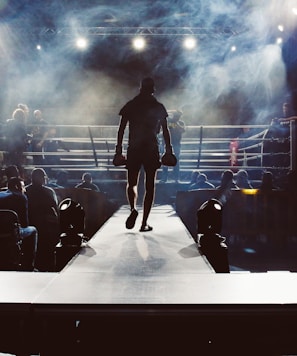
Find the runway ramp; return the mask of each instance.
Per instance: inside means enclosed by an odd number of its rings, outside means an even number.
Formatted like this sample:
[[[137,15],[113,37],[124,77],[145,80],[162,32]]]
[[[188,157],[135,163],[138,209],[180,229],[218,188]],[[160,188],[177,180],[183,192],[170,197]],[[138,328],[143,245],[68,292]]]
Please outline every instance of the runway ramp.
[[[149,219],[149,224],[153,227],[153,231],[145,232],[139,231],[143,211],[139,210],[139,214],[134,228],[130,230],[126,229],[125,222],[130,212],[127,206],[121,207],[102,227],[82,249],[80,253],[75,257],[63,271],[63,273],[78,272],[102,272],[109,273],[111,280],[120,279],[121,281],[130,279],[134,276],[150,277],[165,274],[210,273],[214,272],[207,262],[205,258],[201,256],[193,239],[173,208],[169,205],[160,205],[153,208]]]

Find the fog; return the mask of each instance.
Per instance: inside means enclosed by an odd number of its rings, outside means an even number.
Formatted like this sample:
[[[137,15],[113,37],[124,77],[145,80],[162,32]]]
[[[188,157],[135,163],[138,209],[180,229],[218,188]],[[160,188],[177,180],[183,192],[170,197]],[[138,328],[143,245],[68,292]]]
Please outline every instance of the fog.
[[[267,0],[261,1],[218,0],[198,1],[164,1],[134,1],[124,4],[119,1],[89,1],[85,2],[67,1],[20,2],[14,12],[9,7],[9,2],[1,2],[0,50],[2,91],[1,98],[1,121],[7,120],[18,103],[27,103],[32,111],[38,108],[44,111],[45,117],[52,122],[62,124],[82,123],[87,124],[118,124],[118,111],[124,103],[137,94],[141,78],[150,75],[156,79],[156,96],[169,109],[177,108],[184,111],[184,119],[188,125],[266,123],[280,110],[282,101],[288,98],[292,89],[287,82],[287,69],[281,45],[275,42],[280,34],[288,44],[295,27],[297,17],[291,13],[292,1]],[[132,35],[125,34],[126,28],[147,27],[164,31],[162,35],[147,36],[148,46],[143,52],[135,52],[131,46]],[[199,29],[196,48],[189,52],[181,47],[183,36],[166,34],[168,28],[177,29],[188,27]],[[106,27],[106,35],[88,34],[90,47],[84,52],[79,52],[74,46],[74,36],[83,28]],[[294,68],[296,60],[291,52],[292,45],[287,52],[287,59]],[[279,32],[277,27],[281,23],[284,27],[284,32]],[[42,46],[40,51],[35,50],[37,42]],[[108,35],[117,28],[117,35]]]

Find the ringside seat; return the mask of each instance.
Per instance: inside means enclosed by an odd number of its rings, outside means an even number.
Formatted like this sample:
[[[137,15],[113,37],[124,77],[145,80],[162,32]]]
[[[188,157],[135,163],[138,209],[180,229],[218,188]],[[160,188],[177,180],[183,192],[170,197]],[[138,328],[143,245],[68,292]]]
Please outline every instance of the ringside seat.
[[[7,209],[0,209],[0,219],[1,223],[0,232],[0,270],[19,270],[21,266],[21,248],[20,229],[20,225],[17,213],[15,211]]]

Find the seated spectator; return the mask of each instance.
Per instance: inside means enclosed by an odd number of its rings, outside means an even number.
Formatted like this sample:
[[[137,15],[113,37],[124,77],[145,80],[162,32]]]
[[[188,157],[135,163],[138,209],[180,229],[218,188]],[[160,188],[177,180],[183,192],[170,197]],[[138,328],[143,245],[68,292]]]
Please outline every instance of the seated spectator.
[[[193,170],[191,174],[191,176],[189,186],[190,187],[191,185],[196,183],[198,175],[200,174],[199,170]]]
[[[26,194],[28,198],[28,208],[29,222],[37,228],[39,237],[37,250],[36,263],[38,270],[43,271],[53,271],[55,267],[54,262],[54,257],[55,247],[59,240],[60,229],[59,228],[58,200],[55,192],[52,188],[45,186],[47,176],[43,168],[36,168],[32,171],[31,178],[31,183],[26,188]]]
[[[265,171],[262,176],[262,180],[259,189],[263,192],[269,192],[273,190],[278,190],[279,188],[274,183],[274,178],[272,172],[268,171]]]
[[[234,175],[233,173],[229,168],[222,173],[220,185],[216,187],[217,191],[215,198],[219,200],[222,204],[225,204],[230,197],[232,193],[231,189],[239,189],[234,180]]]
[[[253,187],[250,182],[249,179],[248,174],[246,170],[240,169],[235,176],[235,182],[239,189],[252,189]]]
[[[13,177],[20,177],[20,175],[18,167],[15,165],[11,165],[6,167],[4,173],[6,177],[6,181],[4,186],[1,187],[1,190],[6,190],[8,189],[7,186],[9,179]]]
[[[99,192],[100,190],[98,186],[92,182],[92,177],[90,173],[84,173],[82,176],[82,182],[76,185],[75,188],[80,188],[93,190]]]
[[[207,175],[203,173],[202,173],[197,176],[196,183],[192,184],[189,186],[189,190],[202,189],[214,189],[215,187],[212,183],[208,181]]]
[[[7,178],[7,182],[10,178],[15,177],[20,177],[20,173],[18,167],[15,165],[11,165],[5,168],[5,173]]]
[[[18,216],[20,224],[20,228],[21,248],[23,254],[23,258],[21,262],[22,266],[22,270],[29,271],[33,271],[35,266],[35,260],[37,248],[38,238],[37,230],[35,226],[30,226],[28,218],[28,200],[25,194],[25,189],[24,182],[21,178],[17,177],[11,177],[8,182],[8,187],[7,191],[0,192],[0,209],[7,209],[12,210],[16,212]]]
[[[215,188],[217,189],[238,189],[238,187],[235,182],[234,179],[234,173],[230,170],[228,169],[222,172],[221,180],[220,185]]]
[[[46,186],[53,188],[67,188],[70,186],[68,180],[69,173],[65,170],[59,170],[56,175],[56,179],[55,181],[53,180],[49,182],[47,182]]]
[[[69,176],[69,172],[65,170],[61,170],[57,172],[57,177],[56,184],[61,187],[65,187],[63,188],[69,187],[69,180],[68,182]]]

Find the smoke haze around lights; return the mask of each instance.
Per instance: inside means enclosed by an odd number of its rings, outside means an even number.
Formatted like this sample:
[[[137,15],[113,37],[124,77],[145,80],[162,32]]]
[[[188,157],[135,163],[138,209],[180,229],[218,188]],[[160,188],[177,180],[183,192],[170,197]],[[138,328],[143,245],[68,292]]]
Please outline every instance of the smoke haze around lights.
[[[19,1],[14,12],[7,1],[0,2],[1,23],[0,28],[0,40],[1,76],[3,81],[2,106],[2,121],[11,116],[12,111],[19,102],[27,103],[32,110],[40,107],[49,121],[64,124],[81,123],[82,118],[87,124],[118,124],[118,109],[132,96],[137,94],[141,77],[154,76],[156,83],[156,95],[168,109],[182,109],[187,125],[268,123],[281,106],[281,102],[288,93],[287,72],[297,64],[296,37],[290,35],[295,31],[297,19],[292,10],[292,1],[273,0],[269,1],[212,0],[208,1],[160,1],[133,1],[133,5],[117,1],[102,2],[92,1],[81,2],[77,1]],[[147,43],[144,51],[135,51],[131,46],[132,37],[119,34],[114,36],[87,36],[88,46],[81,52],[73,45],[80,34],[78,29],[92,26],[115,28],[139,27],[168,28],[204,28],[201,34],[194,37],[196,44],[189,52],[181,47],[185,36],[165,35],[142,37]],[[59,32],[59,28],[69,28],[74,37]],[[279,24],[284,27],[282,32],[278,29]],[[37,43],[42,50],[37,50]],[[277,43],[279,37],[282,41]]]

